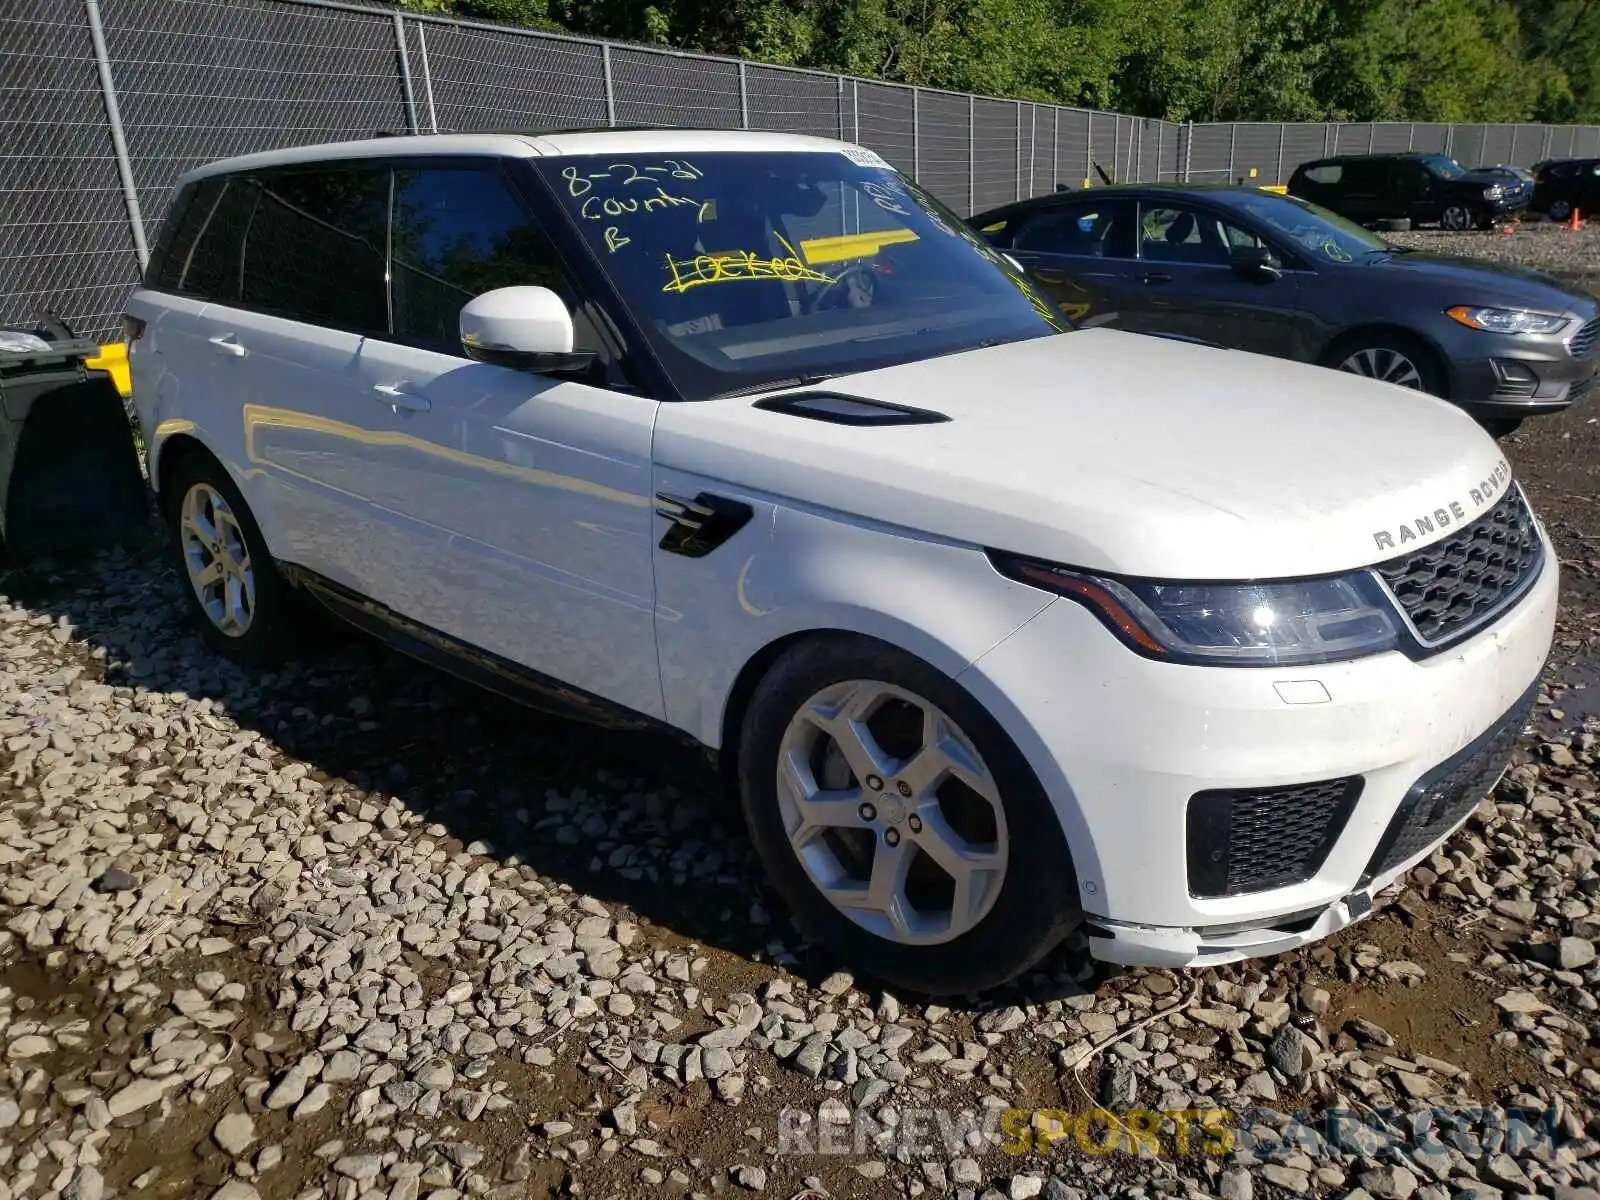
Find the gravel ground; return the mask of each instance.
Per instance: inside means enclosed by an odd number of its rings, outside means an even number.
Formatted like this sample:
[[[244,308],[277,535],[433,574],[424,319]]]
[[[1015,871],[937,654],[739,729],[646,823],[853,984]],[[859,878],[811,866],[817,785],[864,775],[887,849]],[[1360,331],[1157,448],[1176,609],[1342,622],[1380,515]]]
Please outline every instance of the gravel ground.
[[[1566,568],[1563,624],[1535,724],[1493,798],[1369,920],[1322,945],[1275,960],[1189,974],[1097,969],[1072,945],[1036,975],[983,1003],[922,1005],[856,981],[802,941],[764,894],[736,821],[703,763],[649,738],[593,733],[498,702],[364,642],[270,676],[253,677],[208,656],[179,623],[179,584],[150,546],[0,574],[0,1197],[218,1197],[234,1200],[676,1195],[1079,1197],[1084,1195],[1448,1197],[1600,1196],[1600,1005],[1597,751],[1600,747],[1600,426],[1585,411],[1531,423],[1506,444],[1557,542]],[[1225,1154],[1161,1125],[1162,1155],[1094,1152],[1109,1130],[1084,1126],[1046,1151],[1013,1156],[958,1121],[1012,1107],[1082,1114],[1102,1103],[1137,1127],[1140,1109],[1227,1108],[1235,1138]],[[1600,268],[1600,234],[1401,235],[1496,256],[1531,246],[1569,270],[1576,236]],[[780,1153],[782,1110],[859,1117],[837,1154]],[[1331,1108],[1347,1113],[1343,1137],[1315,1118]]]

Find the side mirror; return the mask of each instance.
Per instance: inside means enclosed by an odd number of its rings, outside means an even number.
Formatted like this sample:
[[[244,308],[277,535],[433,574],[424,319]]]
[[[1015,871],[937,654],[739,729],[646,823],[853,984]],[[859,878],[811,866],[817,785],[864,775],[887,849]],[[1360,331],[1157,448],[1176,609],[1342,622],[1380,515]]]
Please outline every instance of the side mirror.
[[[1241,278],[1257,281],[1266,281],[1275,280],[1281,277],[1281,265],[1268,249],[1262,246],[1247,246],[1235,248],[1231,253],[1230,262],[1233,269]]]
[[[475,297],[462,308],[459,319],[460,340],[467,356],[477,361],[544,373],[580,370],[595,358],[592,352],[574,351],[574,321],[563,300],[551,289],[540,286],[515,286],[497,289]]]

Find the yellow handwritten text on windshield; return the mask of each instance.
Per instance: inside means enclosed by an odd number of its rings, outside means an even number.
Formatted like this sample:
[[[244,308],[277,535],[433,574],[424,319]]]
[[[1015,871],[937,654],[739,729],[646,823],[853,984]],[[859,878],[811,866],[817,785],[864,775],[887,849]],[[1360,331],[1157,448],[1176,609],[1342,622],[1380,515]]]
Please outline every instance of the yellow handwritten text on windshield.
[[[832,283],[836,278],[807,266],[793,246],[779,237],[788,255],[766,257],[747,251],[699,254],[687,259],[674,259],[670,254],[665,257],[670,280],[661,288],[663,292],[679,294],[703,285],[741,280],[775,280]]]
[[[634,197],[606,197],[591,195],[585,198],[578,211],[583,219],[599,221],[609,217],[616,217],[637,212],[650,213],[666,208],[688,205],[699,206],[701,202],[669,193],[658,186],[655,195],[638,198]]]

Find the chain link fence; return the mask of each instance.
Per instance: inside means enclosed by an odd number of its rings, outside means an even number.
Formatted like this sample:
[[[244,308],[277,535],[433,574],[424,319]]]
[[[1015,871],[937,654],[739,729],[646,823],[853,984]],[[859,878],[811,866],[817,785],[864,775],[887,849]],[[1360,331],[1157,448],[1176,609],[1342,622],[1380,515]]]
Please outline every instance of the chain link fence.
[[[577,126],[745,128],[838,137],[869,146],[963,215],[1065,186],[1180,180],[1283,185],[1299,164],[1334,153],[1414,150],[1449,154],[1466,165],[1528,165],[1552,157],[1600,156],[1600,127],[1402,123],[1230,123],[1191,125],[931,89],[412,14],[341,0],[0,0],[0,321],[22,320],[49,309],[87,336],[108,337],[159,228],[177,178],[196,163],[245,152],[388,133],[530,130]]]

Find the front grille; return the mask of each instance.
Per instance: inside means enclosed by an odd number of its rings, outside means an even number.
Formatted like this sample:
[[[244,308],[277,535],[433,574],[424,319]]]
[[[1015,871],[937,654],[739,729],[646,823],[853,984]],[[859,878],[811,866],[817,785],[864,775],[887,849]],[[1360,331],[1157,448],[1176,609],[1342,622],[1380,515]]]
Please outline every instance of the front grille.
[[[1591,375],[1570,384],[1567,393],[1567,398],[1570,403],[1576,403],[1586,398],[1594,386],[1595,377]]]
[[[1362,886],[1426,851],[1469,815],[1498,780],[1527,721],[1537,695],[1537,682],[1505,715],[1475,741],[1416,782],[1403,799],[1361,878]]]
[[[1376,567],[1425,644],[1438,645],[1483,624],[1514,601],[1536,576],[1542,561],[1542,544],[1531,514],[1518,489],[1513,485],[1496,505],[1477,520],[1438,542]]]
[[[1195,897],[1218,897],[1265,890],[1301,882],[1316,874],[1339,836],[1362,789],[1362,779],[1355,777],[1314,783],[1255,789],[1221,789],[1198,792],[1190,798],[1186,814],[1189,891]]]
[[[1600,334],[1600,317],[1588,322],[1577,331],[1569,341],[1569,349],[1572,356],[1578,359],[1588,358],[1592,354],[1597,338]]]

